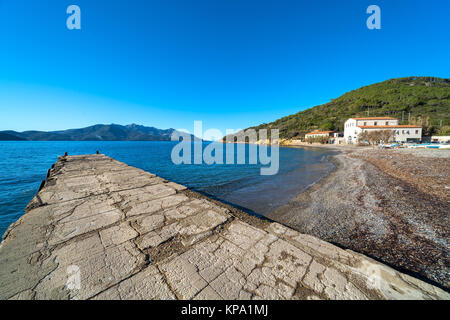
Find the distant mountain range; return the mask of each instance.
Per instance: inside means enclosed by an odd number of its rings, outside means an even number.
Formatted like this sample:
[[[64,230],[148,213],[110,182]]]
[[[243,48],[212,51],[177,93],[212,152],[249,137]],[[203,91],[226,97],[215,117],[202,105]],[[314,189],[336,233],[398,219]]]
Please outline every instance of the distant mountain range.
[[[99,125],[90,126],[85,128],[46,132],[42,131],[30,131],[18,132],[10,130],[4,131],[0,131],[0,140],[16,141],[20,140],[39,141],[170,141],[172,133],[176,131],[175,129],[160,129],[133,124],[122,126],[124,125],[110,124],[111,125],[97,124]]]

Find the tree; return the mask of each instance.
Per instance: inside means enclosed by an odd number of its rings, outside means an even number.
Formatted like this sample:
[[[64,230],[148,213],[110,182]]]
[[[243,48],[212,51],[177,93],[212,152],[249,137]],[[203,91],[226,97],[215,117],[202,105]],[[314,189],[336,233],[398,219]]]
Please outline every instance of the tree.
[[[365,131],[361,132],[358,136],[358,140],[361,144],[361,142],[366,142],[370,144],[369,139],[369,133],[368,131]]]
[[[358,140],[361,141],[366,141],[371,145],[376,145],[380,143],[380,142],[387,143],[393,140],[394,136],[394,131],[392,130],[375,130],[371,131],[365,131],[361,132],[358,136]]]
[[[369,132],[369,140],[373,146],[379,144],[382,139],[382,135],[381,130],[376,130]]]
[[[394,140],[395,132],[394,130],[381,130],[380,133],[380,137],[382,142],[386,144],[387,143]]]

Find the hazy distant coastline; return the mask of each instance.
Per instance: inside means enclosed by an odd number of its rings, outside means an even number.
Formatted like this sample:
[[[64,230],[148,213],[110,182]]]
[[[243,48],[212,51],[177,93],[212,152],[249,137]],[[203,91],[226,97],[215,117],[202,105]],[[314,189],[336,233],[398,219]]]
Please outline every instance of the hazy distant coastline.
[[[171,128],[169,129],[160,129],[153,127],[148,127],[134,124],[126,125],[111,124],[107,125],[103,124],[98,124],[89,127],[56,131],[29,131],[19,132],[11,130],[0,131],[0,141],[59,141],[171,141],[171,135],[177,130]]]

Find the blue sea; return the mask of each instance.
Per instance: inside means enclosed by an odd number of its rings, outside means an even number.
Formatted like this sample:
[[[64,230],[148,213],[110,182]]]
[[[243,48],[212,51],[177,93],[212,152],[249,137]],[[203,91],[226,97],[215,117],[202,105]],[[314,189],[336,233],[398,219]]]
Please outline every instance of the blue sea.
[[[176,165],[171,162],[171,151],[177,142],[116,141],[112,142],[99,141],[0,141],[0,236],[4,233],[8,226],[22,216],[25,208],[38,190],[41,181],[45,179],[47,170],[57,161],[57,157],[62,155],[67,151],[69,155],[86,154],[100,152],[132,166],[137,167],[215,198],[242,208],[251,213],[265,215],[277,207],[286,204],[291,199],[324,176],[332,169],[332,164],[327,162],[327,156],[333,153],[327,150],[294,148],[279,148],[279,170],[276,175],[268,176],[260,175],[261,164],[253,165],[248,164],[248,157],[245,165],[225,165],[187,164]]]

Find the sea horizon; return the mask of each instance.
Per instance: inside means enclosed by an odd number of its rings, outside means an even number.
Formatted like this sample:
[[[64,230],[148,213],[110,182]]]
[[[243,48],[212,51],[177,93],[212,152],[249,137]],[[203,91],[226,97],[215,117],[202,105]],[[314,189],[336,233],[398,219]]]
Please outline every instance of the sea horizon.
[[[26,207],[38,190],[41,181],[45,179],[47,170],[66,152],[70,155],[95,154],[97,151],[129,165],[157,175],[165,179],[184,185],[193,190],[244,210],[251,214],[264,216],[274,209],[287,203],[294,197],[325,176],[334,166],[327,161],[327,157],[335,152],[328,150],[315,150],[300,148],[280,147],[280,172],[272,176],[261,176],[259,170],[262,164],[249,164],[248,157],[249,147],[246,142],[246,164],[238,165],[221,164],[208,165],[204,164],[178,165],[172,164],[171,151],[177,142],[169,141],[0,141],[3,154],[0,158],[1,173],[0,186],[0,235],[4,233],[9,225],[21,217]],[[213,142],[202,141],[204,146]]]

